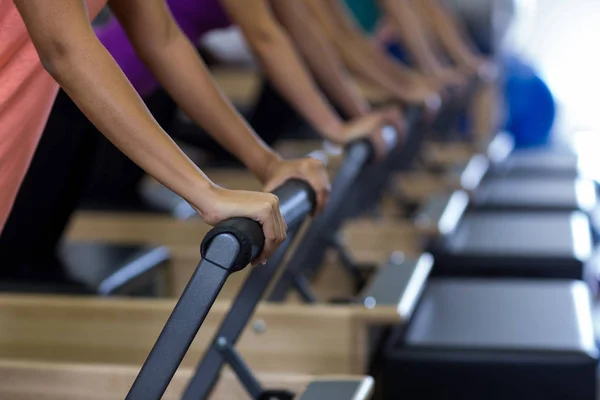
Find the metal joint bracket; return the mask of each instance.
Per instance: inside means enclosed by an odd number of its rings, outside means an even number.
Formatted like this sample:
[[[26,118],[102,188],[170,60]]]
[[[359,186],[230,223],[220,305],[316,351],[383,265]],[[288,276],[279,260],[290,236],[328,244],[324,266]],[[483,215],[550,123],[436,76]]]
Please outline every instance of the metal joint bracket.
[[[393,306],[397,307],[398,315],[404,320],[409,319],[413,312],[417,304],[433,266],[434,260],[431,254],[426,253],[415,259],[405,260],[396,256],[392,256],[386,266],[378,270],[377,274],[370,282],[360,294],[360,299],[363,305],[369,309],[373,309],[383,306]]]
[[[469,197],[466,192],[458,190],[449,195],[432,197],[425,203],[417,213],[414,222],[416,227],[428,234],[433,235],[448,235],[455,231],[467,208],[469,203]]]
[[[490,163],[488,159],[482,154],[475,155],[465,164],[455,168],[450,174],[449,179],[451,185],[457,185],[462,189],[471,192],[475,190],[479,186],[489,169]]]
[[[373,378],[368,376],[359,379],[337,380],[318,380],[310,383],[300,397],[299,400],[321,400],[325,399],[330,400],[367,400],[370,396],[372,392],[374,384]]]
[[[499,164],[504,162],[513,151],[515,146],[514,140],[512,136],[506,132],[500,132],[494,136],[494,137],[488,144],[485,149],[485,153],[488,159],[494,164]]]

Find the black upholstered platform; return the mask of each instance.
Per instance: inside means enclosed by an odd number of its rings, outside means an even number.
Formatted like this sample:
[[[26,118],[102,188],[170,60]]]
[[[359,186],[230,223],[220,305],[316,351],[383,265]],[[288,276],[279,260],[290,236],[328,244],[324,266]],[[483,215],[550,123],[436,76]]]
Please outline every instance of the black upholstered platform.
[[[595,400],[598,353],[594,339],[589,292],[584,282],[559,280],[481,280],[444,278],[430,281],[411,322],[405,330],[397,329],[390,338],[385,349],[385,372],[382,380],[386,399],[406,398],[479,400],[486,399]]]

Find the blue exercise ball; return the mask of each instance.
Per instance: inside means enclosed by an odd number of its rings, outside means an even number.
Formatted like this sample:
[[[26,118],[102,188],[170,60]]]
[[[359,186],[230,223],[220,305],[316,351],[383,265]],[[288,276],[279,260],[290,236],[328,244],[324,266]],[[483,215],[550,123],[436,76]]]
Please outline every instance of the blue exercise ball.
[[[505,81],[504,86],[504,93],[507,119],[505,123],[505,129],[513,135],[516,147],[535,147],[547,144],[553,127],[556,115],[556,107],[553,96],[549,88],[532,67],[516,57],[507,57],[504,62]]]
[[[523,148],[543,146],[548,143],[556,115],[556,107],[553,96],[548,86],[530,65],[515,56],[507,56],[502,59],[504,78],[503,86],[504,102],[506,119],[503,128],[513,135],[516,147]],[[385,43],[387,52],[394,57],[408,65],[412,65],[412,59],[401,45],[395,42]],[[468,133],[470,123],[465,112],[459,122],[459,131],[464,134]]]

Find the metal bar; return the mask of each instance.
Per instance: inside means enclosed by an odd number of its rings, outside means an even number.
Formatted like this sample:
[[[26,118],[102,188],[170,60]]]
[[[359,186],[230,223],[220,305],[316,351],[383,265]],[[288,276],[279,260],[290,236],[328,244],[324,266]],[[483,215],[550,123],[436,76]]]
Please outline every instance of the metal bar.
[[[254,268],[237,295],[215,335],[215,339],[201,360],[183,396],[183,400],[207,399],[217,381],[225,361],[218,349],[218,338],[225,338],[230,345],[235,345],[252,316],[257,306],[281,263],[286,252],[294,237],[296,232],[289,232],[288,238],[268,261],[266,265]]]
[[[263,388],[246,363],[236,350],[230,344],[225,337],[218,337],[216,342],[218,349],[224,360],[232,369],[250,396],[254,399],[260,397],[263,392]]]
[[[161,399],[170,382],[226,280],[230,273],[228,269],[235,262],[240,246],[236,238],[231,235],[223,234],[214,238],[207,251],[207,256],[219,263],[214,263],[203,259],[200,263],[189,282],[169,318],[125,399],[129,400],[144,400]]]
[[[261,226],[257,222],[244,218],[233,218],[217,224],[205,237],[201,246],[202,260],[190,280],[168,320],[128,394],[127,400],[149,400],[161,398],[229,275],[246,267],[262,250],[264,239]],[[280,199],[280,209],[289,229],[298,225],[315,207],[315,194],[309,184],[300,180],[290,180],[273,192]],[[271,259],[273,264],[279,265],[287,246],[283,246],[276,254],[280,260]],[[252,306],[252,311],[259,299],[263,289]]]
[[[286,272],[281,275],[270,295],[268,300],[279,302],[283,301],[294,284],[293,275],[309,265],[316,265],[320,264],[328,247],[330,238],[335,234],[343,220],[342,216],[345,209],[348,195],[357,178],[372,155],[373,149],[369,142],[363,141],[355,143],[348,148],[332,187],[332,192],[324,211],[313,222],[286,266]]]
[[[357,216],[363,214],[365,210],[371,209],[377,205],[384,192],[388,187],[390,176],[396,171],[401,171],[408,170],[414,162],[418,154],[423,141],[423,136],[421,131],[423,127],[423,123],[419,118],[419,111],[415,109],[409,111],[407,121],[407,136],[404,141],[400,146],[396,146],[388,155],[385,160],[377,164],[371,165],[363,171],[356,183],[352,192],[349,196],[348,203],[351,207],[350,216]]]
[[[297,291],[301,296],[304,302],[310,304],[315,304],[318,300],[316,296],[312,290],[311,285],[307,278],[300,272],[298,272],[293,275],[292,280],[293,284]]]

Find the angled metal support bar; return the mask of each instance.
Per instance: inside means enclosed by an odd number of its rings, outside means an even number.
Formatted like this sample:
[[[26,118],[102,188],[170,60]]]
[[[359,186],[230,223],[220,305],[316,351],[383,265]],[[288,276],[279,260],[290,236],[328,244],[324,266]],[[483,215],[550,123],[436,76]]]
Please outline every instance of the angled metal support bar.
[[[126,398],[128,400],[145,400],[160,399],[168,386],[207,315],[211,307],[229,275],[240,250],[240,246],[236,238],[231,235],[224,234],[215,237],[206,254],[207,258],[212,260],[203,259],[200,263],[181,296],[149,355],[141,369]]]
[[[244,329],[249,322],[257,306],[281,263],[290,244],[295,234],[291,233],[286,241],[268,261],[266,265],[253,268],[232,304],[215,335],[212,344],[202,358],[183,396],[183,400],[194,400],[207,398],[217,382],[219,376],[224,365],[227,361],[223,356],[221,346],[224,341],[230,346],[235,346]],[[245,387],[252,395],[253,385]],[[251,371],[245,370],[244,374],[251,375]]]
[[[321,263],[323,259],[331,238],[337,231],[343,219],[344,204],[347,200],[347,195],[350,191],[357,178],[373,154],[373,147],[367,140],[361,140],[351,144],[347,150],[338,173],[334,180],[330,197],[324,211],[314,221],[296,248],[292,258],[288,262],[284,271],[275,285],[269,297],[270,301],[280,302],[284,300],[291,289],[295,288],[295,278],[304,272],[304,268],[308,265],[316,265]]]
[[[148,357],[141,369],[127,396],[127,400],[160,400],[169,384],[229,275],[246,267],[250,261],[256,258],[262,250],[264,243],[262,227],[255,221],[244,218],[233,218],[219,223],[205,237],[201,246],[202,259],[171,314]],[[302,221],[315,207],[315,193],[307,183],[299,180],[290,180],[273,192],[280,198],[280,210],[288,227],[296,229]],[[234,362],[239,361],[233,353],[225,351],[224,355]],[[285,246],[277,254],[281,259],[285,250]],[[272,258],[273,264],[278,260]]]

